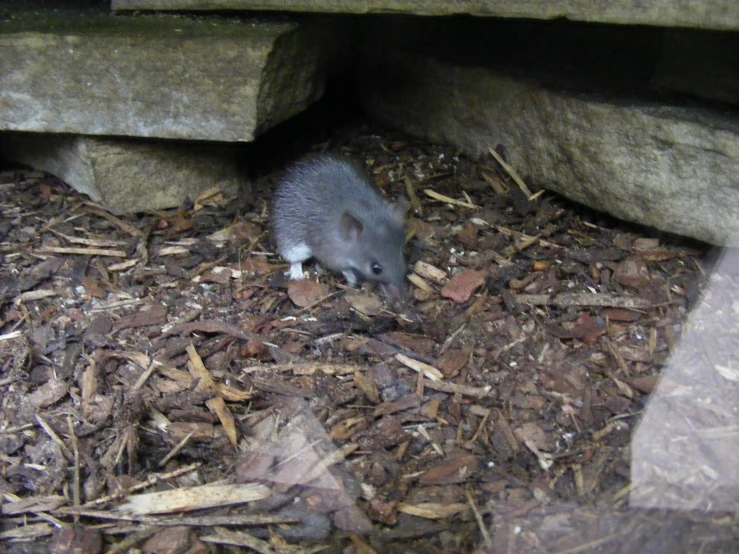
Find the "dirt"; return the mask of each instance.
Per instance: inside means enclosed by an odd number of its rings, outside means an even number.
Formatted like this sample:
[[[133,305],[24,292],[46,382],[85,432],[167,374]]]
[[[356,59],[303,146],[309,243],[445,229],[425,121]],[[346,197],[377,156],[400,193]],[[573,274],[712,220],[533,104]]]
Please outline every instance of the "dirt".
[[[492,158],[474,162],[447,149],[361,129],[339,147],[329,142],[314,147],[356,156],[387,195],[410,197],[409,241],[410,297],[406,304],[391,303],[369,285],[357,289],[309,264],[310,281],[289,284],[269,236],[268,188],[251,208],[217,191],[175,210],[117,218],[51,176],[22,170],[0,172],[0,299],[0,418],[0,552],[345,552],[562,552],[735,552],[739,531],[735,505],[736,387],[737,272],[711,249],[637,228],[571,204],[547,191],[532,195]],[[660,379],[683,346],[680,368],[709,367],[709,378],[687,375]],[[687,420],[713,442],[705,449],[678,426]],[[703,341],[684,342],[692,327],[704,329]],[[712,418],[695,417],[709,399]],[[650,420],[649,399],[664,410]],[[634,444],[639,421],[648,432]],[[720,295],[710,288],[711,278],[723,284]],[[691,325],[688,315],[694,309],[702,315]],[[279,173],[265,180],[272,187]]]

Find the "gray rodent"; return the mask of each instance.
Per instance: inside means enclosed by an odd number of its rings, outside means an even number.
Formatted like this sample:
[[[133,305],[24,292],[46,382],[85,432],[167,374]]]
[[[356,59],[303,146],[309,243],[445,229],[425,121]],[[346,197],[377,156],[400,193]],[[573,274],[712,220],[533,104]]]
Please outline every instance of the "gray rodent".
[[[292,280],[303,279],[302,263],[312,257],[328,269],[343,273],[349,284],[355,286],[358,276],[366,280],[379,282],[388,296],[397,299],[406,298],[406,263],[403,252],[405,237],[405,216],[409,205],[403,197],[394,204],[371,184],[359,165],[350,159],[339,155],[323,154],[306,158],[290,168],[276,190],[272,207],[272,226],[279,254],[292,265],[288,274]]]

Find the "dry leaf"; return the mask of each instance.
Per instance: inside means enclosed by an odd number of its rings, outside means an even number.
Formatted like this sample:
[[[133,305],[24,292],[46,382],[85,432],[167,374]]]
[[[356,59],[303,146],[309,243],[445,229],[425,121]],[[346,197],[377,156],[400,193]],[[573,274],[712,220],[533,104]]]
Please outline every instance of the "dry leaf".
[[[292,300],[295,305],[301,308],[305,308],[313,304],[322,298],[327,295],[328,290],[325,285],[309,280],[301,280],[297,281],[291,281],[288,286],[288,297]]]

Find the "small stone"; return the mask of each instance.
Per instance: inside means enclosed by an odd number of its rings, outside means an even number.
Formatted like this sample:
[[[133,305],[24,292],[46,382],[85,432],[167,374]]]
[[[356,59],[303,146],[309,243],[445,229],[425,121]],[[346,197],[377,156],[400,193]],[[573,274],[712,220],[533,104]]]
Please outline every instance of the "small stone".
[[[646,264],[643,260],[636,258],[627,258],[618,264],[614,273],[614,277],[619,284],[630,287],[639,289],[647,286],[650,282],[650,276]]]

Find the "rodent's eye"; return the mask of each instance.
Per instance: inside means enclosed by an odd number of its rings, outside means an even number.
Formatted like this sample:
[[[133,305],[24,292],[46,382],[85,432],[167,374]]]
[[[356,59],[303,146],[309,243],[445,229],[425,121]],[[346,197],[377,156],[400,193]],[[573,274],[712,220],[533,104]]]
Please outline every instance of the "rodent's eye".
[[[381,265],[377,262],[373,262],[371,265],[372,274],[379,275],[382,273],[383,269]]]

